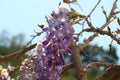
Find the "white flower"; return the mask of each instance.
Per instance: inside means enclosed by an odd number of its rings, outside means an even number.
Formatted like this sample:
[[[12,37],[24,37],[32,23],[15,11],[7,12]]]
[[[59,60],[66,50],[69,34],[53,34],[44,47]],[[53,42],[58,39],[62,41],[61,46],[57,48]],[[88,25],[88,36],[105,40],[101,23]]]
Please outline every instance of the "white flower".
[[[68,12],[68,8],[69,8],[68,4],[64,3],[62,3],[58,6],[60,7],[58,7],[54,10],[55,14],[59,14],[61,11],[63,13],[67,13]]]
[[[2,69],[1,71],[1,75],[5,77],[6,78],[8,78],[9,74],[7,69]]]
[[[64,8],[68,9],[69,8],[68,4],[64,3],[61,3],[59,7],[60,8]]]

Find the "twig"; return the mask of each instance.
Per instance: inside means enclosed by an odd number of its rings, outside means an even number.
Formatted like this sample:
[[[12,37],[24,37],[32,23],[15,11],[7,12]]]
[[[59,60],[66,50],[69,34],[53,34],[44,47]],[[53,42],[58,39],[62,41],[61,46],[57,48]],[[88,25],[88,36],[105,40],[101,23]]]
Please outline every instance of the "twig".
[[[109,45],[109,50],[111,51],[112,50],[112,46],[113,38],[111,42]]]
[[[86,18],[89,17],[90,17],[90,16],[94,11],[97,7],[101,1],[102,0],[99,0],[92,10],[88,15]]]
[[[92,45],[88,45],[88,47],[91,47],[101,49],[104,47],[102,46]]]
[[[40,33],[36,32],[35,31],[36,35],[32,35],[32,39],[25,45],[28,46],[33,40],[34,39],[38,36],[39,36],[44,32],[38,32]]]
[[[107,19],[107,20],[111,20],[109,19],[114,16],[116,13],[114,12],[117,7],[117,4],[116,4],[118,0],[115,0],[114,4],[113,2],[113,6]]]
[[[107,20],[107,14],[103,6],[101,7],[103,11],[104,16],[105,14],[106,22]]]
[[[90,16],[94,11],[97,7],[101,1],[102,0],[99,0],[90,13],[84,18],[86,20],[89,16],[90,18]],[[80,20],[82,19],[78,20],[74,23],[79,23],[79,21],[82,21]],[[84,23],[84,22],[83,21],[83,23]]]
[[[115,14],[119,14],[120,12],[120,11],[116,11],[116,12],[113,13]]]

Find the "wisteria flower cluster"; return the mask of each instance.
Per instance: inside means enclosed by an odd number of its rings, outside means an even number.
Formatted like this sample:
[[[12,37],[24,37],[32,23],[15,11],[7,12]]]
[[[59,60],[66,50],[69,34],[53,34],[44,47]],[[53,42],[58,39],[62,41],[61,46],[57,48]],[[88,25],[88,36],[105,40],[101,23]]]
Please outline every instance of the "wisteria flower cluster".
[[[44,40],[40,41],[36,47],[36,53],[31,54],[30,57],[23,62],[23,66],[21,66],[21,74],[22,74],[19,78],[19,80],[59,80],[61,76],[61,70],[64,64],[65,64],[64,57],[64,53],[67,54],[71,55],[72,53],[72,52],[69,47],[70,47],[71,43],[74,39],[73,35],[74,31],[74,30],[71,23],[70,25],[69,18],[70,17],[66,14],[69,12],[67,7],[65,6],[68,4],[62,3],[61,3],[58,8],[54,11],[53,12],[50,16],[47,17],[48,27],[43,27],[43,32],[47,33],[46,34],[46,38]]]

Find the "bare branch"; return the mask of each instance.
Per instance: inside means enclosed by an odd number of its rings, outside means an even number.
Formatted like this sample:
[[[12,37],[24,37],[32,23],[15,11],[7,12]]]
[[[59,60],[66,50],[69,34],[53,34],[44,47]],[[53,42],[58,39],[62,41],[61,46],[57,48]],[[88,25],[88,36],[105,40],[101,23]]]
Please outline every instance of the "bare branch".
[[[117,66],[113,66],[109,68],[106,69],[106,70],[102,75],[98,76],[99,77],[95,80],[120,80],[120,66],[119,65]]]
[[[84,78],[79,80],[84,80],[85,76],[83,66],[82,68],[82,63],[80,58],[78,54],[80,54],[76,51],[80,51],[79,52],[83,50],[84,48],[88,46],[91,41],[96,37],[98,36],[98,32],[95,32],[94,34],[87,39],[85,40],[84,44],[83,44],[77,47],[80,49],[78,50],[74,48],[75,53],[78,53],[73,55],[74,59],[75,64],[74,62],[76,69],[77,70],[80,72],[77,72],[81,78],[82,78],[81,76],[83,75],[83,77]],[[116,10],[116,4],[117,0],[114,2],[114,3],[110,13],[107,18],[107,20],[100,28],[100,30],[102,30],[110,24],[114,19],[113,16],[114,18],[114,13],[113,15],[115,8]],[[80,61],[78,64],[78,59]],[[89,25],[92,23],[88,24]],[[91,29],[93,29],[92,27]],[[113,19],[112,20],[112,18],[113,18]],[[89,22],[88,21],[88,23],[89,23]],[[75,59],[76,59],[76,60],[75,61]]]
[[[120,39],[117,38],[116,35],[115,35],[111,32],[102,30],[98,28],[97,29],[93,28],[92,29],[90,28],[86,28],[88,29],[84,29],[83,31],[92,32],[96,32],[103,35],[108,35],[109,36],[119,44],[120,44]]]
[[[93,24],[89,21],[88,22],[88,18],[85,19],[87,23],[90,28],[94,28]]]
[[[84,16],[85,21],[89,16],[90,18],[90,16],[94,11],[100,3],[102,1],[100,0],[99,0],[92,10],[91,11],[85,18]],[[84,19],[80,19],[78,20],[73,24],[80,23],[78,22]],[[83,23],[84,23],[84,22],[83,21]]]
[[[62,74],[63,74],[69,69],[74,67],[74,64],[72,63],[68,64],[67,64],[63,66],[62,70]]]
[[[90,16],[94,11],[97,7],[101,1],[102,0],[99,0],[92,10],[89,14],[88,17],[90,17]]]
[[[32,35],[32,39],[25,45],[28,46],[33,40],[34,39],[38,36],[39,36],[44,32],[38,32],[40,33],[36,32],[36,35]]]
[[[89,70],[90,68],[103,66],[104,67],[108,68],[109,67],[118,66],[118,65],[106,63],[98,62],[93,62],[88,65],[87,66],[85,69],[85,71]]]
[[[103,6],[101,7],[103,11],[104,16],[105,14],[106,22],[107,20],[107,14]]]
[[[93,67],[98,67],[102,66],[106,68],[106,70],[101,76],[97,76],[99,77],[95,80],[119,80],[120,79],[119,75],[120,77],[120,65],[112,64],[108,63],[94,62],[92,63],[90,63],[85,69],[84,67],[85,71],[86,71]]]
[[[0,63],[3,62],[5,62],[13,59],[17,57],[19,57],[25,53],[26,52],[34,48],[36,48],[34,47],[38,44],[34,44],[28,47],[23,48],[23,49],[10,54],[5,56],[0,56]]]
[[[117,7],[117,4],[116,4],[118,0],[115,0],[115,3],[114,1],[113,6],[107,19],[107,20],[111,20],[109,19],[115,15],[115,12],[114,12]]]
[[[120,11],[117,11],[113,13],[115,14],[115,15],[120,13]]]

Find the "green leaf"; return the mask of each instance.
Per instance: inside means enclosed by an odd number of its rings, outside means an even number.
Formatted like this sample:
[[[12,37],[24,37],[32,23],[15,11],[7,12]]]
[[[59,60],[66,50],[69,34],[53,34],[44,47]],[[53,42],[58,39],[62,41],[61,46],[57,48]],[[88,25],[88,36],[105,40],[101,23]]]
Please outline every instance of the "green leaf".
[[[66,14],[69,16],[69,19],[75,19],[79,18],[83,18],[86,17],[74,9],[72,8],[71,7],[71,11]]]

